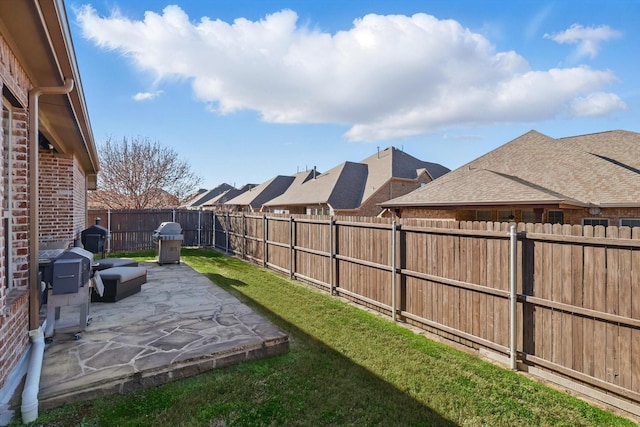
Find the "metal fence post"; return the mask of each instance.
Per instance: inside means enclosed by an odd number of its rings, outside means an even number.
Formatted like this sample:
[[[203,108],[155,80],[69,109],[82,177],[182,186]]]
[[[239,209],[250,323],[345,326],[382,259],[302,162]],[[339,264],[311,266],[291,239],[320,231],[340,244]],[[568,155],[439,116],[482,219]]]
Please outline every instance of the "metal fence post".
[[[330,295],[335,295],[334,267],[335,252],[334,247],[335,244],[334,239],[334,218],[332,215],[329,220],[329,275]]]
[[[229,212],[226,212],[225,215],[225,242],[225,252],[229,254],[229,245],[230,237],[229,238],[230,221]]]
[[[516,333],[517,321],[516,317],[517,311],[517,298],[516,275],[517,238],[516,225],[511,225],[509,234],[510,238],[510,256],[509,271],[510,291],[509,295],[510,305],[510,366],[512,370],[517,370],[517,364]]]
[[[108,209],[107,212],[107,217],[108,237],[109,237],[107,240],[107,252],[110,253],[111,251],[111,209]]]
[[[243,239],[242,250],[242,258],[246,260],[246,245],[247,237],[246,216],[243,212],[242,217],[242,235]]]
[[[391,234],[391,267],[392,303],[392,318],[394,322],[397,320],[397,316],[396,285],[396,229],[397,225],[395,219],[392,223]]]
[[[294,278],[295,260],[295,249],[294,251],[295,243],[295,228],[294,221],[292,216],[289,217],[290,231],[290,278],[292,279]]]
[[[200,247],[201,247],[201,234],[202,230],[201,225],[201,217],[202,211],[200,210],[198,210],[198,231],[197,246]]]
[[[263,267],[267,267],[267,262],[268,254],[267,256],[268,246],[267,242],[268,238],[268,226],[266,214],[263,214]]]

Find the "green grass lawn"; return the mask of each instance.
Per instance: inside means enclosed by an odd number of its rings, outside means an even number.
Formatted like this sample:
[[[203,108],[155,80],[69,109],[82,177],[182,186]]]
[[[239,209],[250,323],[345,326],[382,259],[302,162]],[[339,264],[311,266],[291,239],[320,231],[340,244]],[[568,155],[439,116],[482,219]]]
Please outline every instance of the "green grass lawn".
[[[456,426],[631,426],[636,424],[589,405],[585,402],[499,367],[416,334],[388,320],[266,270],[210,250],[182,249],[182,260],[273,322],[290,336],[290,350],[287,354],[218,370],[160,387],[123,396],[119,395],[49,411],[43,411],[34,425],[61,426]],[[141,253],[136,255],[143,259],[154,257],[152,253]]]

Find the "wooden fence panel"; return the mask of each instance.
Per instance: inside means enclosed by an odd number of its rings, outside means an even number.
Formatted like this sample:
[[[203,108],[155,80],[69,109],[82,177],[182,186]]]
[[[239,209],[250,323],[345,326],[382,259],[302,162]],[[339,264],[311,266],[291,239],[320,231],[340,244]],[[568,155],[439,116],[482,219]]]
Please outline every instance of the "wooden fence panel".
[[[229,225],[229,251],[237,255],[244,256],[244,252],[245,244],[244,246],[245,236],[244,219],[242,215],[228,215]]]
[[[221,216],[213,214],[213,219],[213,246],[226,251],[228,243],[227,237],[229,232],[228,216],[224,215]]]
[[[292,221],[288,218],[274,218],[268,220],[267,230],[269,243],[267,249],[268,253],[267,260],[270,265],[292,274],[291,244],[292,246]]]
[[[313,283],[328,286],[332,283],[331,272],[331,253],[330,242],[331,226],[328,219],[324,222],[316,221],[306,221],[297,219],[292,223],[295,228],[296,246],[296,257],[295,261],[296,273],[302,278],[313,281]]]
[[[245,233],[245,256],[259,262],[265,261],[263,252],[264,246],[264,220],[263,216],[248,215],[244,215]]]
[[[336,284],[338,293],[342,292],[348,295],[358,295],[377,303],[390,307],[392,303],[391,290],[391,250],[390,246],[391,236],[391,226],[387,224],[377,224],[371,223],[371,227],[361,223],[336,222],[336,265],[338,281]]]

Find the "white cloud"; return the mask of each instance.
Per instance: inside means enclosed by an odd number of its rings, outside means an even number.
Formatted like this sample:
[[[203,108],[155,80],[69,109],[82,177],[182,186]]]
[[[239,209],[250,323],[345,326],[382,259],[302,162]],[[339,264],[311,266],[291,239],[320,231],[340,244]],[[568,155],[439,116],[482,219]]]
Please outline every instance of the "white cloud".
[[[623,33],[612,29],[608,26],[604,25],[596,27],[584,27],[578,24],[573,24],[570,28],[562,32],[554,34],[545,34],[545,38],[549,38],[561,44],[578,44],[574,55],[579,59],[585,57],[595,58],[599,52],[601,43],[612,39],[621,37]]]
[[[570,107],[572,117],[590,117],[605,116],[612,111],[619,110],[625,110],[629,107],[615,94],[597,92],[599,93],[592,93],[585,97],[579,97],[573,100]]]
[[[136,101],[140,101],[151,100],[156,98],[162,94],[161,90],[153,92],[139,92],[134,95],[133,98]]]
[[[539,71],[531,70],[526,60],[515,52],[497,52],[486,38],[463,27],[454,20],[440,20],[428,15],[368,15],[354,21],[352,28],[332,34],[298,26],[296,13],[285,9],[254,22],[240,17],[231,23],[205,18],[193,23],[179,6],[167,6],[161,14],[147,12],[141,21],[128,19],[117,13],[103,18],[89,5],[75,11],[84,36],[99,46],[114,50],[131,59],[135,66],[154,75],[154,83],[175,77],[190,80],[195,95],[213,111],[223,115],[246,109],[258,111],[264,121],[283,123],[339,123],[351,126],[344,136],[352,140],[381,140],[422,134],[455,124],[476,124],[547,119],[563,113],[576,98],[598,92],[617,79],[612,72],[580,67]],[[610,109],[621,109],[624,102],[608,104]]]

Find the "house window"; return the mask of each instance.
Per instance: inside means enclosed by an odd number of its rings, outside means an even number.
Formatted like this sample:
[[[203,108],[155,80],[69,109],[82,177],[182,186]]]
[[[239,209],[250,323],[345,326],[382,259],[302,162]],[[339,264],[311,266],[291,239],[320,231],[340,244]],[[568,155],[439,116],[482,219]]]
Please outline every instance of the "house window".
[[[620,226],[636,227],[640,227],[640,219],[638,218],[628,218],[624,219],[620,219]]]
[[[3,178],[2,183],[3,187],[2,196],[2,228],[1,232],[4,239],[4,258],[5,274],[3,279],[2,286],[10,286],[12,282],[11,249],[12,245],[11,238],[11,199],[11,177],[12,121],[11,107],[5,99],[2,99],[2,141],[3,163],[2,174]]]
[[[523,210],[522,213],[522,221],[526,223],[534,223],[536,222],[536,218],[535,213],[533,210]]]
[[[584,218],[582,221],[582,225],[587,226],[587,225],[596,226],[600,225],[605,227],[609,226],[609,219],[597,218]]]
[[[307,215],[330,215],[330,209],[331,208],[327,207],[315,206],[317,207],[307,207],[306,209]]]
[[[479,221],[492,221],[492,212],[488,210],[479,210],[477,211],[476,212],[476,220]]]
[[[514,220],[515,218],[514,214],[512,210],[499,210],[498,213],[498,222],[509,222]]]
[[[548,223],[555,224],[564,224],[564,212],[562,211],[548,211]]]

